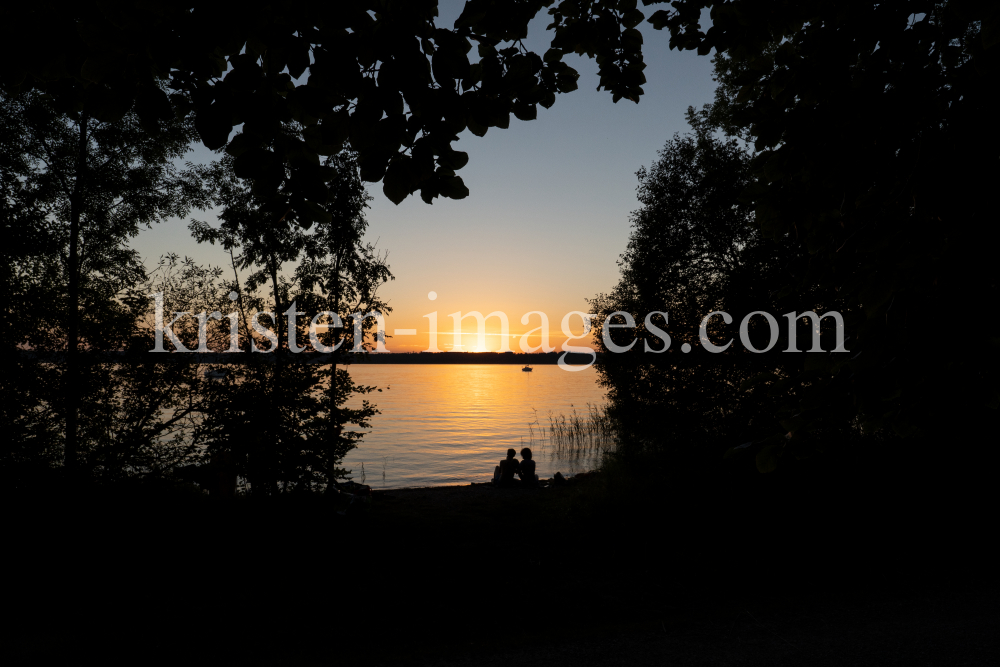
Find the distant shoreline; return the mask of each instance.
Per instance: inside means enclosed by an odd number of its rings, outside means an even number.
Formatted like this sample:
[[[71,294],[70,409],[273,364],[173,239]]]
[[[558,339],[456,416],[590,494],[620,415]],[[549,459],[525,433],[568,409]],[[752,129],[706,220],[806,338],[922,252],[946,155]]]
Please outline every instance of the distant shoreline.
[[[349,356],[342,357],[339,363],[348,364],[465,364],[556,365],[562,353],[537,353],[533,354],[488,352],[442,352],[436,353],[419,352],[415,353],[381,353],[360,355],[353,359]],[[566,353],[565,362],[572,365],[587,365],[592,361],[593,356],[583,353]],[[603,355],[597,354],[598,359]]]
[[[163,353],[111,351],[79,351],[78,358],[85,363],[141,363],[244,364],[259,361],[272,361],[278,356],[287,363],[328,364],[335,362],[342,365],[365,364],[461,364],[556,365],[561,355],[566,354],[565,363],[572,365],[589,365],[595,357],[585,353],[564,353],[560,352],[527,354],[523,353],[478,352],[352,353],[321,353],[311,352],[299,354],[284,353],[277,355],[268,353],[172,352]],[[29,350],[17,350],[18,356],[25,359],[54,362],[65,361],[66,352],[37,352]],[[598,360],[604,357],[602,353],[595,353]]]

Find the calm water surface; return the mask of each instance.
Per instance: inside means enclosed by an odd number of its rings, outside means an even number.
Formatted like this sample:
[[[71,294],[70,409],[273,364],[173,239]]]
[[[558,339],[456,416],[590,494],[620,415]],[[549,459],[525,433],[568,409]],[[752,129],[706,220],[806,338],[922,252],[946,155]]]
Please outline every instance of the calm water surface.
[[[533,372],[523,372],[518,365],[440,365],[352,364],[349,369],[356,383],[377,386],[383,390],[367,395],[382,413],[372,419],[372,429],[344,460],[344,467],[352,471],[353,480],[361,481],[363,464],[365,482],[376,488],[464,484],[487,481],[508,448],[532,447],[539,477],[550,477],[557,471],[569,475],[593,467],[593,457],[572,455],[549,440],[549,415],[587,414],[587,404],[603,405],[605,397],[593,368],[575,372],[567,372],[554,365],[533,367]]]

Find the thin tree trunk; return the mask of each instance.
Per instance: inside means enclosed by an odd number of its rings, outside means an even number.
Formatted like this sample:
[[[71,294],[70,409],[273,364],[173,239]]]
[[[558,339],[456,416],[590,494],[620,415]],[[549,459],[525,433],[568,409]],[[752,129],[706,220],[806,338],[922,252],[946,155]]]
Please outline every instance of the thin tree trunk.
[[[235,431],[229,434],[230,443],[229,448],[232,455],[243,461],[252,494],[259,494],[264,487],[263,479],[259,471],[263,448],[260,443],[258,436],[253,433],[252,429],[247,428],[248,413],[253,407],[244,406],[243,417]],[[239,347],[244,354],[252,355],[252,335],[243,297],[242,286],[239,276],[233,251],[231,247],[229,251],[234,278],[234,290],[237,295],[236,304],[239,310],[243,333],[243,340]]]
[[[86,166],[88,147],[87,131],[89,117],[83,112],[79,126],[79,144],[77,166],[74,188],[71,198],[70,241],[68,266],[69,278],[67,357],[66,409],[65,466],[74,476],[79,466],[78,417],[80,401],[78,348],[79,340],[79,238],[81,211],[84,205]]]
[[[337,403],[337,356],[340,352],[339,348],[334,351],[331,367],[331,374],[329,390],[330,418],[327,436],[329,449],[328,454],[328,490],[335,488],[336,474],[336,453],[342,426],[339,422]],[[341,253],[337,252],[335,256],[333,294],[333,310],[339,317],[340,285],[340,273]],[[336,330],[332,342],[336,345],[338,334]]]
[[[283,310],[280,298],[279,286],[277,274],[279,266],[278,256],[275,251],[279,246],[272,227],[266,232],[269,245],[272,250],[267,260],[267,267],[270,275],[274,295],[275,313],[275,328],[278,342],[274,352],[275,356],[273,380],[271,390],[271,403],[273,432],[268,454],[266,460],[268,492],[273,495],[278,491],[278,464],[280,457],[281,413],[280,415],[281,402],[280,397],[282,369],[281,360],[282,344],[285,339],[282,333]],[[276,224],[283,222],[291,209],[289,208]]]
[[[232,250],[230,248],[229,252],[231,260],[231,264],[234,274],[235,286],[235,290],[237,294],[237,305],[239,309],[243,327],[243,332],[245,340],[241,348],[243,352],[250,353],[252,352],[251,342],[252,338],[249,323],[244,306],[244,301],[242,297],[242,288]]]
[[[269,454],[267,458],[267,476],[268,492],[273,495],[278,492],[278,472],[277,465],[279,458],[279,453],[277,449],[280,445],[281,423],[281,416],[280,412],[281,400],[280,396],[282,369],[281,362],[282,344],[285,339],[282,333],[282,312],[277,275],[277,258],[272,254],[268,262],[268,266],[274,292],[275,314],[275,326],[278,344],[275,350],[274,369],[271,396],[271,408],[273,412],[273,432]]]

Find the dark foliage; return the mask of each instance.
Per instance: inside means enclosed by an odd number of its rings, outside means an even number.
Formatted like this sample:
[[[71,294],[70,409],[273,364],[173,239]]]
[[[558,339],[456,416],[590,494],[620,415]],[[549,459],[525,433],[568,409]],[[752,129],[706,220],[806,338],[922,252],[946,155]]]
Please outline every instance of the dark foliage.
[[[638,171],[640,208],[632,214],[632,232],[627,250],[619,261],[623,277],[611,293],[600,295],[591,302],[597,316],[601,351],[609,352],[597,363],[620,435],[619,454],[628,455],[646,449],[674,451],[676,456],[719,454],[725,447],[774,434],[776,401],[763,390],[747,393],[743,383],[762,372],[786,378],[790,361],[769,355],[761,360],[738,341],[728,345],[744,315],[760,310],[771,312],[780,307],[774,293],[784,276],[783,268],[794,248],[786,241],[782,246],[762,237],[754,227],[751,207],[738,203],[739,194],[750,184],[750,153],[734,139],[717,139],[707,121],[707,111],[688,110],[692,133],[669,140],[653,167]],[[723,310],[734,318],[728,327],[719,315],[704,323],[709,341],[727,349],[719,354],[706,354],[699,333],[706,315]],[[751,320],[750,339],[760,349],[766,348],[770,330],[758,318]],[[624,327],[604,330],[603,323],[611,317],[610,324]],[[683,345],[690,346],[692,357],[681,351]],[[620,347],[614,354],[608,343]]]
[[[576,89],[577,73],[561,61],[562,51],[551,49],[543,57],[526,50],[520,42],[526,35],[528,21],[551,2],[503,3],[469,2],[453,29],[436,25],[436,0],[397,2],[310,3],[261,7],[252,12],[233,12],[229,6],[175,4],[85,3],[68,12],[60,5],[32,5],[5,10],[4,27],[18,31],[17,48],[6,51],[1,85],[8,89],[39,88],[53,95],[61,109],[82,109],[95,117],[114,120],[137,101],[143,119],[152,122],[175,113],[192,116],[204,144],[211,149],[228,147],[240,176],[252,179],[273,213],[292,208],[309,222],[325,218],[321,206],[327,197],[318,156],[336,154],[347,142],[358,153],[362,179],[383,182],[385,195],[397,203],[416,190],[427,203],[439,196],[462,199],[469,192],[455,172],[467,163],[468,155],[450,146],[465,128],[481,136],[491,127],[508,128],[511,114],[523,120],[535,118],[537,105],[552,106],[556,93]],[[279,138],[282,124],[294,120],[304,127],[299,136]],[[620,97],[622,82],[609,69],[607,83]],[[243,134],[229,141],[234,126],[243,123]],[[642,79],[641,67],[627,78],[634,82]],[[290,185],[280,196],[275,193],[286,178]],[[294,168],[288,177],[283,164]]]
[[[340,354],[353,349],[366,350],[380,345],[377,318],[366,314],[374,310],[386,314],[392,309],[376,295],[380,286],[393,278],[383,255],[362,240],[368,224],[364,214],[368,199],[353,156],[345,153],[324,161],[330,197],[324,207],[325,217],[307,233],[295,223],[296,214],[290,210],[278,221],[271,220],[265,204],[248,181],[236,175],[235,160],[227,155],[210,171],[217,204],[221,207],[219,228],[194,220],[190,226],[196,240],[220,243],[230,254],[235,280],[228,285],[237,308],[237,348],[251,357],[251,364],[216,371],[226,373],[221,383],[207,391],[202,411],[203,419],[193,435],[206,460],[230,460],[255,495],[328,488],[347,473],[338,467],[344,455],[358,443],[364,433],[344,427],[368,428],[376,408],[364,399],[360,408],[346,406],[353,395],[370,393],[375,387],[355,385],[346,369],[337,368]],[[289,352],[300,352],[309,345],[335,353],[331,364],[289,363]],[[272,311],[265,310],[267,301],[256,295],[258,288],[270,283]],[[273,325],[274,337],[269,343],[257,328],[260,316],[262,324]],[[291,281],[279,276],[284,264],[296,263]],[[230,344],[228,327],[212,349],[224,349]],[[239,270],[251,271],[246,280],[239,280]]]
[[[804,365],[787,377],[774,376],[771,391],[784,394],[777,418],[793,439],[857,418],[863,430],[948,438],[959,432],[993,432],[1000,398],[995,381],[1000,362],[996,303],[998,286],[992,260],[1000,226],[986,196],[998,175],[996,136],[982,132],[992,118],[990,95],[998,73],[997,9],[969,2],[893,2],[848,9],[836,2],[766,4],[747,0],[726,3],[676,2],[649,17],[656,28],[670,28],[672,47],[695,49],[704,55],[715,49],[720,86],[710,122],[753,145],[754,154],[739,201],[753,212],[753,226],[779,244],[785,276],[772,286],[776,298],[802,311],[806,307],[840,311],[845,318],[848,355],[807,355]],[[787,444],[768,443],[764,458],[774,462]],[[705,32],[698,23],[704,7],[711,7],[712,27]],[[580,3],[575,11],[584,16],[600,3]]]
[[[142,229],[168,216],[183,216],[193,207],[206,206],[207,198],[198,169],[175,168],[195,135],[190,123],[175,119],[149,126],[132,109],[113,122],[102,122],[80,114],[59,114],[48,96],[31,91],[17,95],[0,94],[0,163],[5,241],[2,245],[5,326],[1,334],[4,355],[14,363],[2,379],[5,440],[3,455],[8,471],[45,468],[62,461],[88,475],[112,478],[125,474],[129,466],[146,467],[152,434],[144,427],[145,415],[162,407],[162,394],[147,389],[152,385],[173,386],[175,372],[144,366],[127,370],[82,363],[77,352],[142,348],[134,323],[146,305],[146,270],[128,242]],[[55,364],[17,353],[21,350],[65,355]],[[130,404],[132,420],[122,418],[122,405]]]

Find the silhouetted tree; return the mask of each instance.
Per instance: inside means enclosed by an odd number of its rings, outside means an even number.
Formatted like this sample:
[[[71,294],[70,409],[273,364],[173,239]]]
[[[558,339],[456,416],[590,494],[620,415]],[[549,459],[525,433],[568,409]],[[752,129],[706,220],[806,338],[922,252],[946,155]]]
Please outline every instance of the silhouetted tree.
[[[79,350],[111,350],[127,348],[137,313],[135,301],[124,298],[145,279],[143,264],[127,243],[140,229],[169,216],[185,215],[193,206],[204,206],[208,200],[197,169],[178,170],[174,163],[184,155],[195,133],[190,123],[176,119],[151,125],[142,123],[135,111],[129,111],[113,122],[98,121],[84,113],[59,113],[45,94],[29,92],[17,95],[0,94],[5,225],[16,244],[5,251],[8,261],[5,271],[5,290],[15,296],[16,322],[4,335],[7,348],[25,347],[41,352],[63,351],[65,358],[56,371],[42,375],[57,386],[33,399],[35,408],[17,410],[10,423],[33,423],[44,413],[46,422],[61,421],[65,435],[63,451],[66,467],[87,473],[99,466],[94,449],[101,429],[91,420],[93,391],[102,384],[100,367],[82,368]],[[21,426],[13,426],[14,433],[26,433]]]
[[[367,223],[362,212],[368,199],[353,160],[345,156],[328,159],[325,173],[330,179],[331,200],[327,203],[320,221],[307,233],[294,224],[298,214],[290,210],[276,225],[268,222],[268,213],[250,182],[235,175],[232,158],[224,157],[212,175],[222,210],[218,229],[196,220],[191,227],[198,241],[220,242],[231,255],[236,279],[231,286],[239,299],[243,350],[249,352],[254,346],[273,355],[252,354],[251,363],[229,371],[223,388],[212,393],[198,437],[208,444],[209,454],[224,449],[236,455],[237,464],[250,482],[254,493],[272,494],[293,488],[317,488],[328,486],[345,473],[337,466],[363,434],[343,429],[347,424],[367,428],[375,407],[364,400],[360,409],[345,407],[352,395],[369,393],[374,388],[355,385],[346,370],[336,368],[336,355],[332,364],[303,364],[303,358],[286,356],[309,342],[311,321],[324,324],[322,313],[337,313],[345,327],[328,327],[325,333],[314,332],[321,345],[338,348],[335,355],[357,347],[365,349],[364,340],[355,341],[354,313],[389,312],[390,308],[377,297],[377,288],[392,277],[384,259],[362,240]],[[264,302],[252,295],[270,279],[277,349],[252,330],[248,319],[264,310]],[[380,335],[374,329],[377,318],[361,316],[359,324],[363,337]],[[298,262],[290,281],[279,276],[283,264]],[[295,329],[289,329],[287,311],[299,313]],[[252,271],[243,285],[239,283],[238,270]]]
[[[720,111],[754,143],[753,184],[744,193],[762,233],[775,239],[792,238],[803,251],[792,257],[784,290],[793,294],[813,290],[824,303],[839,303],[847,319],[849,359],[815,358],[795,380],[783,421],[794,434],[834,415],[859,414],[867,431],[884,428],[903,434],[932,433],[944,438],[960,423],[973,430],[995,424],[1000,397],[993,379],[1000,368],[1000,348],[981,332],[996,331],[998,286],[992,255],[1000,229],[986,195],[1000,174],[996,135],[980,131],[993,119],[992,91],[998,65],[995,10],[982,3],[893,1],[844,9],[834,2],[783,5],[762,13],[757,3],[742,0],[713,9],[713,28],[703,33],[692,11],[676,13],[666,21],[674,46],[719,51]]]
[[[980,331],[995,328],[997,314],[982,307],[996,300],[996,282],[987,251],[997,241],[984,194],[996,177],[994,138],[979,131],[991,121],[988,93],[997,65],[994,10],[981,3],[899,0],[847,10],[834,2],[760,4],[757,0],[714,2],[674,0],[648,16],[632,2],[597,0],[559,3],[470,0],[452,29],[436,26],[437,3],[423,2],[285,5],[234,15],[228,8],[84,3],[69,11],[45,3],[4,7],[5,63],[0,82],[5,91],[42,90],[59,110],[113,123],[133,107],[146,125],[179,115],[192,118],[204,144],[232,154],[237,175],[250,179],[272,225],[294,210],[302,227],[323,219],[328,193],[320,157],[334,155],[348,144],[356,152],[364,181],[383,181],[383,192],[396,203],[417,190],[428,203],[436,196],[463,197],[468,192],[456,174],[468,157],[451,146],[464,128],[481,135],[490,127],[508,127],[510,114],[525,120],[576,86],[577,74],[560,60],[569,51],[594,57],[612,98],[639,101],[644,83],[640,21],[669,30],[671,47],[719,53],[728,131],[754,142],[753,180],[746,192],[763,235],[799,242],[785,290],[817,295],[816,304],[844,304],[852,359],[815,361],[789,398],[786,426],[794,435],[833,414],[860,413],[870,428],[891,427],[904,433],[946,424],[946,414],[981,419],[1000,403],[992,378],[997,364],[996,345],[932,346],[914,329],[927,313],[977,313]],[[553,47],[540,56],[523,47],[529,21],[549,6]],[[711,8],[712,28],[704,32],[699,23],[704,8]],[[293,120],[302,128],[290,135],[282,129]],[[243,131],[230,141],[233,128],[242,122]]]
[[[753,211],[738,198],[750,181],[750,154],[736,139],[715,137],[707,121],[708,111],[687,110],[692,133],[670,139],[651,168],[638,171],[640,208],[632,214],[632,231],[627,249],[619,261],[622,278],[611,293],[600,295],[590,303],[598,318],[596,330],[600,350],[608,352],[597,365],[619,430],[621,452],[647,448],[679,450],[685,455],[707,455],[738,438],[745,440],[774,432],[774,402],[742,392],[741,383],[768,368],[782,372],[772,357],[763,365],[737,341],[724,352],[710,355],[700,349],[699,326],[711,311],[725,311],[735,319],[728,327],[719,316],[710,320],[708,334],[717,346],[735,337],[735,328],[745,314],[758,310],[773,311],[778,301],[774,294],[782,279],[782,248],[761,236],[753,227]],[[630,314],[637,328],[608,329],[611,342],[623,348],[636,341],[628,352],[612,353],[605,344],[603,324],[610,315],[612,324],[626,324],[619,312]],[[766,340],[769,329],[752,319],[751,337],[760,350],[768,345],[754,340],[762,332]],[[665,340],[648,329],[644,319],[654,313],[649,322],[669,335],[670,352],[664,352]],[[678,350],[683,344],[691,345],[691,357]]]
[[[669,28],[671,47],[716,53],[720,86],[714,123],[752,143],[756,154],[749,169],[752,179],[743,194],[764,237],[794,240],[798,250],[790,254],[783,294],[812,294],[816,304],[837,305],[846,317],[849,356],[813,357],[789,384],[781,423],[796,437],[823,422],[860,416],[864,429],[947,437],[957,423],[993,429],[1000,397],[993,379],[1000,367],[1000,349],[991,338],[959,345],[946,343],[950,328],[973,326],[978,333],[997,329],[999,314],[983,305],[996,302],[998,285],[990,256],[999,232],[985,194],[998,176],[996,137],[979,131],[992,121],[991,91],[998,65],[995,10],[982,3],[899,1],[849,8],[835,2],[761,4],[753,0],[718,3],[678,1],[648,17],[656,29]],[[560,7],[556,30],[584,23],[578,32],[597,42],[591,51],[598,54],[614,45],[617,31],[600,18],[615,3],[582,2]],[[712,26],[706,32],[699,23],[705,7],[711,7]]]
[[[328,482],[332,483],[338,474],[335,465],[354,444],[352,439],[360,436],[355,432],[343,432],[343,425],[357,419],[353,412],[345,412],[344,403],[353,391],[354,384],[346,370],[336,368],[339,356],[345,354],[354,341],[354,314],[376,312],[387,314],[393,309],[377,295],[378,287],[394,278],[386,262],[387,254],[379,254],[373,244],[364,242],[364,234],[368,226],[364,213],[370,199],[361,181],[354,156],[345,153],[327,159],[326,165],[334,170],[335,175],[329,183],[330,197],[324,207],[330,218],[317,224],[313,233],[305,237],[304,256],[296,270],[296,279],[302,288],[302,305],[306,313],[332,312],[338,315],[347,328],[339,331],[331,322],[323,339],[326,345],[335,348],[327,399],[331,409],[337,411],[338,417],[330,421],[326,439],[330,448]],[[361,325],[365,331],[377,326],[376,319],[361,315]]]
[[[141,117],[151,122],[178,113],[192,116],[204,144],[211,149],[225,148],[237,158],[236,173],[257,183],[275,220],[290,207],[307,220],[326,199],[318,156],[335,155],[349,140],[365,181],[383,181],[383,191],[394,203],[417,191],[427,203],[437,196],[463,198],[469,192],[455,172],[467,163],[468,155],[451,147],[465,128],[481,136],[491,127],[508,128],[511,113],[523,120],[535,118],[537,106],[551,107],[557,93],[576,89],[577,73],[561,61],[562,50],[552,48],[542,57],[523,48],[528,23],[548,2],[469,2],[453,28],[437,26],[437,1],[277,4],[241,14],[213,4],[151,6],[87,2],[70,12],[50,3],[5,8],[4,27],[18,26],[14,42],[31,45],[23,49],[3,48],[9,66],[0,76],[0,84],[8,90],[37,88],[52,94],[60,108],[81,108],[92,117],[113,121],[137,102]],[[635,96],[642,69],[633,56],[624,76],[616,74],[618,57],[601,70],[606,83],[619,96]],[[277,141],[281,124],[293,120],[303,124],[301,135]],[[293,166],[289,187],[278,196],[285,165]],[[242,123],[242,135],[230,142],[233,128]],[[638,53],[639,44],[632,37],[629,53]]]

